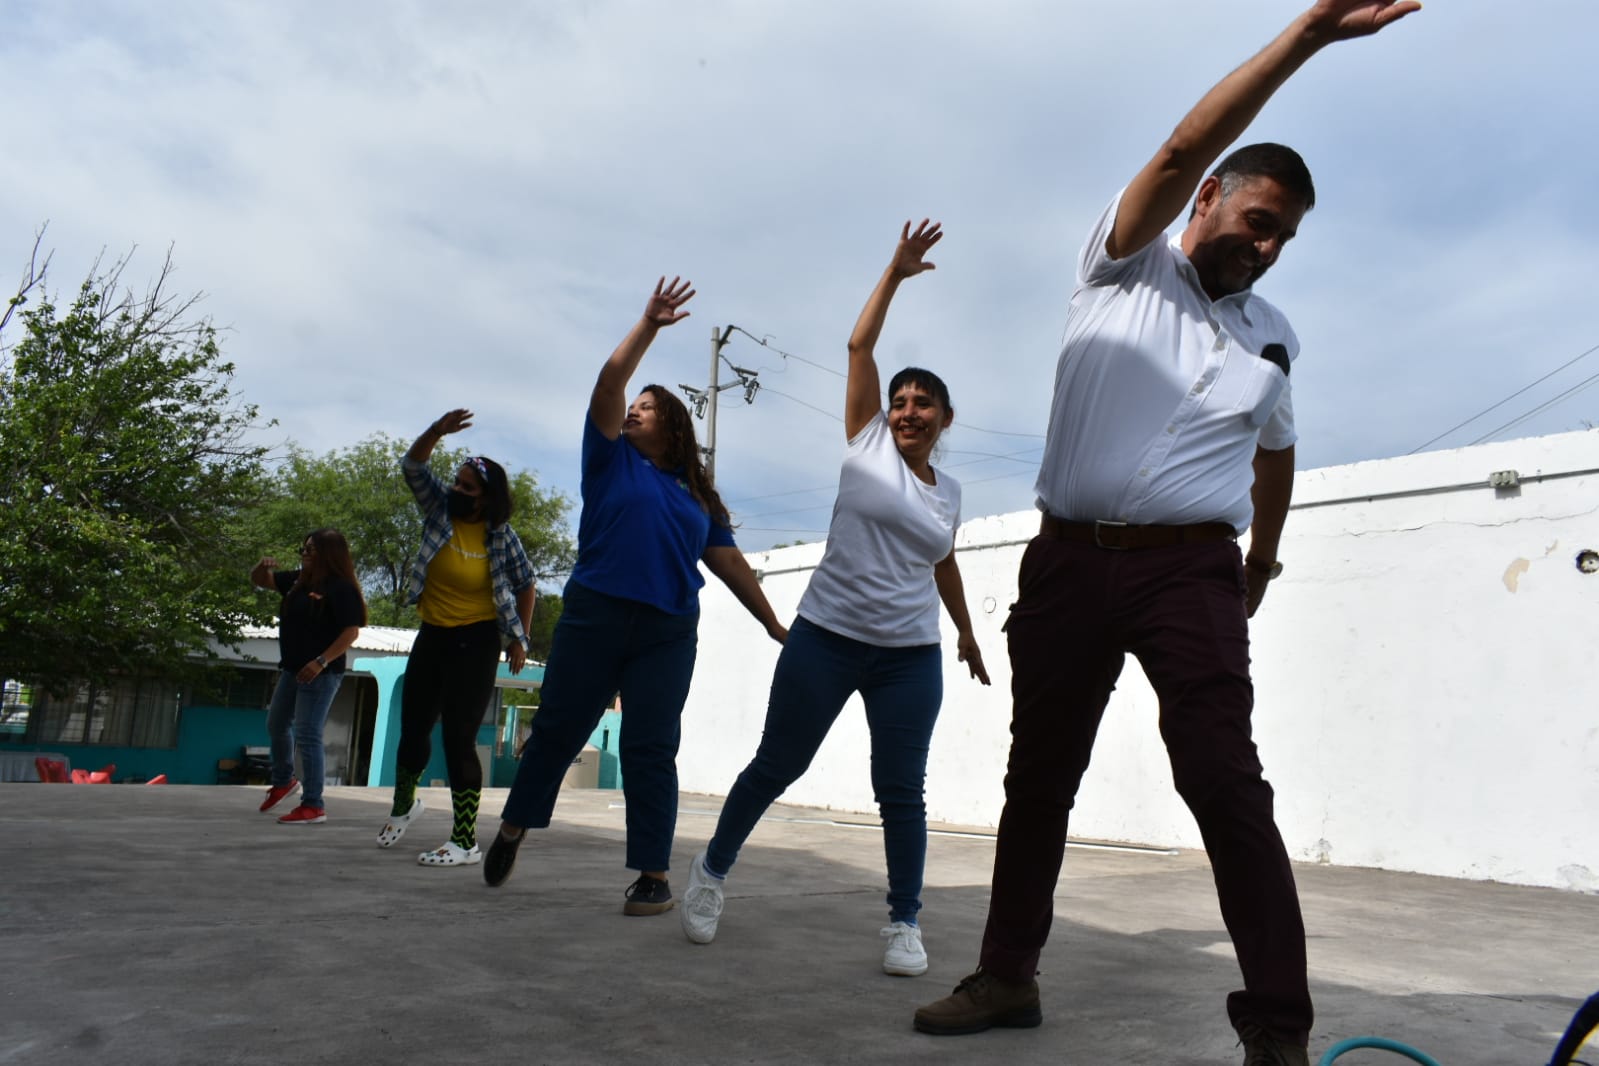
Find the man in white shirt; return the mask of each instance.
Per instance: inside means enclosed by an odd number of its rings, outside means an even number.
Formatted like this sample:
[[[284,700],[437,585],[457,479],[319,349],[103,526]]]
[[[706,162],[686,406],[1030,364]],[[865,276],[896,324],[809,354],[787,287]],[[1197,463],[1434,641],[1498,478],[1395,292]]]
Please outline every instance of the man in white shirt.
[[[1013,678],[1013,738],[980,968],[947,997],[916,1011],[917,1030],[948,1035],[1041,1023],[1035,972],[1049,929],[1070,811],[1106,703],[1128,652],[1137,656],[1160,700],[1160,724],[1178,789],[1199,824],[1246,986],[1228,997],[1228,1014],[1245,1047],[1245,1066],[1308,1066],[1307,1042],[1313,1016],[1307,981],[1304,932],[1291,867],[1273,818],[1272,798],[1251,737],[1248,624],[1280,566],[1275,555],[1292,488],[1294,431],[1289,380],[1299,344],[1284,316],[1252,291],[1315,202],[1310,173],[1296,152],[1277,144],[1252,145],[1232,153],[1207,177],[1205,171],[1296,69],[1333,41],[1369,35],[1421,6],[1392,0],[1318,0],[1267,47],[1211,89],[1101,216],[1080,256],[1037,490],[1043,525],[1021,562],[1018,599],[1007,623]],[[1198,185],[1191,215],[1178,239],[1163,237]],[[1250,531],[1249,556],[1241,558],[1235,538]]]

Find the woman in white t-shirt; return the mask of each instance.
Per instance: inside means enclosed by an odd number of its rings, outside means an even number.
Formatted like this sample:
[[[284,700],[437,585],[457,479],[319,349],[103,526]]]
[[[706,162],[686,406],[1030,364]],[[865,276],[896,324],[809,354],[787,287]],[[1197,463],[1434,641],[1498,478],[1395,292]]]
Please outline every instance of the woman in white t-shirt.
[[[935,267],[923,257],[942,236],[940,225],[924,221],[913,233],[906,223],[891,262],[864,307],[850,339],[845,409],[846,447],[825,553],[799,605],[774,674],[761,744],[731,790],[710,844],[693,860],[680,917],[689,940],[708,944],[714,937],[723,905],[723,883],[743,843],[769,805],[804,773],[851,693],[861,693],[871,736],[872,781],[882,820],[889,879],[886,973],[913,976],[927,971],[927,960],[917,920],[926,854],[926,820],[923,787],[930,739],[943,696],[938,607],[941,599],[957,628],[958,656],[984,685],[989,683],[973,633],[953,546],[960,508],[959,483],[931,465],[933,447],[954,416],[946,386],[935,374],[915,367],[902,370],[889,383],[887,412],[880,407],[880,379],[873,353],[891,300],[903,280]]]

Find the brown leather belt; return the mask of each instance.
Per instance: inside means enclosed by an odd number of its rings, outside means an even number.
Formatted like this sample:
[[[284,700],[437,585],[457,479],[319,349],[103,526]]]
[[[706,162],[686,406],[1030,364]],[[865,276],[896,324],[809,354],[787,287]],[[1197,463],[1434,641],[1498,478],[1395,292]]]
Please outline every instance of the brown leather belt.
[[[1111,521],[1077,522],[1067,521],[1046,513],[1042,517],[1040,534],[1062,541],[1087,544],[1109,550],[1129,550],[1164,547],[1222,540],[1236,540],[1237,534],[1230,524],[1217,522],[1188,525],[1135,525]]]

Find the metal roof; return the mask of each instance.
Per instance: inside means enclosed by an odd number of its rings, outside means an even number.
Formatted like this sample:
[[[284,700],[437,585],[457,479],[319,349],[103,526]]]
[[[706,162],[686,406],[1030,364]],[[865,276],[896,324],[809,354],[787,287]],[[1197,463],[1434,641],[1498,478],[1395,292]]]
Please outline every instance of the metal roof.
[[[361,628],[360,634],[353,646],[353,650],[408,654],[417,634],[416,630],[378,626],[366,626]],[[245,639],[276,640],[279,636],[277,626],[245,626],[241,633]]]

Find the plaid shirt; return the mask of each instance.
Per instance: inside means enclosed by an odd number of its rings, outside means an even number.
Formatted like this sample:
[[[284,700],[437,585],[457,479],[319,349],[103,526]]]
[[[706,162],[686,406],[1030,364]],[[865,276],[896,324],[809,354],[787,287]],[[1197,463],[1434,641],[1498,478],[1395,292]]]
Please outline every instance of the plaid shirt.
[[[486,537],[493,594],[500,630],[505,637],[529,647],[530,642],[517,612],[515,594],[533,583],[533,571],[519,537],[509,524],[487,527]],[[424,518],[424,528],[421,546],[412,566],[408,590],[408,603],[417,604],[424,586],[428,564],[453,536],[453,527],[447,512],[447,488],[425,463],[415,462],[407,456],[402,461],[403,473]]]

